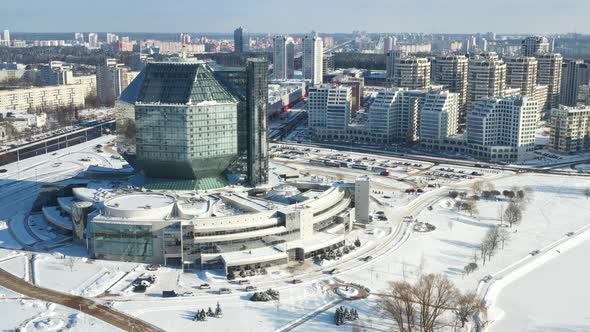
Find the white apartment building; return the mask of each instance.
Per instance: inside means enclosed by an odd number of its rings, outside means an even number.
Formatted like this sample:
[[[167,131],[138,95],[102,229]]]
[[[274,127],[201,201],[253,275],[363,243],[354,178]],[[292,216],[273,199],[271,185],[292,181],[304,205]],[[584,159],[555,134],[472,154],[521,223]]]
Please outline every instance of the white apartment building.
[[[419,114],[419,138],[421,142],[428,141],[440,141],[457,134],[459,125],[459,94],[446,91],[431,91],[425,96],[424,101]]]
[[[476,105],[473,111],[467,114],[467,142],[470,146],[471,154],[483,159],[494,161],[502,161],[523,160],[530,156],[534,149],[538,106],[533,97],[511,97],[499,98],[482,98]]]
[[[590,85],[582,85],[578,87],[577,104],[581,104],[583,105],[590,106]]]
[[[484,98],[493,97],[504,96],[504,92],[506,88],[506,64],[499,58],[495,52],[487,52],[469,59],[468,71],[467,110],[471,111],[479,100]]]
[[[311,85],[317,85],[323,83],[323,41],[316,32],[312,31],[312,33],[304,37],[303,42],[303,73],[304,79],[311,80]]]
[[[437,56],[432,62],[432,84],[442,85],[445,90],[458,94],[459,108],[464,109],[467,99],[468,73],[468,60],[466,56],[462,55],[445,55],[441,56]]]
[[[352,104],[352,89],[349,87],[324,84],[315,87],[309,88],[308,93],[309,121],[309,127],[313,136],[321,138],[330,139],[333,131],[342,131],[346,130],[350,121],[350,116]]]
[[[96,75],[88,75],[84,76],[74,76],[73,79],[73,84],[81,85],[85,87],[85,95],[86,97],[91,96],[96,96],[97,94]]]
[[[430,62],[427,58],[423,58],[410,56],[408,57],[395,57],[393,67],[393,73],[391,76],[390,84],[394,87],[399,87],[413,89],[426,89],[430,88],[431,68]]]
[[[510,88],[520,88],[521,94],[523,96],[533,96],[535,88],[537,84],[538,69],[538,62],[534,57],[526,56],[521,56],[517,57],[507,57],[503,59],[506,65],[506,85]]]
[[[88,47],[91,48],[98,48],[100,45],[98,39],[98,34],[96,33],[89,33],[88,36]]]
[[[585,106],[569,107],[561,105],[558,109],[553,109],[551,113],[551,127],[549,148],[556,152],[564,154],[573,154],[583,152],[590,151],[590,106]]]
[[[558,53],[544,53],[535,55],[538,63],[538,77],[537,81],[539,85],[548,85],[547,102],[549,108],[557,108],[559,103],[560,90],[561,86],[563,57]]]
[[[0,90],[0,109],[16,109],[33,110],[31,111],[54,109],[60,107],[69,107],[69,106],[81,108],[85,107],[85,98],[86,88],[82,85],[62,85],[56,86],[9,90]]]

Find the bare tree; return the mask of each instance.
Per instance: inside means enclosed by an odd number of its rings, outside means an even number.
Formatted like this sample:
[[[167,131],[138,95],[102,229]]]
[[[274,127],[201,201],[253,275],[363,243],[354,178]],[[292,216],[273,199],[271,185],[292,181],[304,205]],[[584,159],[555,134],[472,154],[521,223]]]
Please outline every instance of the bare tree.
[[[456,298],[458,291],[451,281],[446,276],[439,274],[427,274],[421,276],[414,287],[414,297],[419,306],[419,319],[422,332],[432,332],[439,327],[441,315],[447,310],[454,307]]]
[[[522,212],[521,207],[517,204],[513,202],[511,202],[508,206],[504,212],[504,219],[509,223],[510,227],[519,223],[522,219]]]
[[[505,244],[510,241],[510,234],[507,229],[503,227],[499,227],[498,234],[498,239],[501,243],[501,249],[504,249]]]
[[[457,319],[461,324],[461,328],[465,327],[465,325],[469,320],[469,318],[473,316],[481,310],[485,310],[485,306],[479,296],[474,292],[469,292],[464,294],[460,294],[457,299],[455,314]]]
[[[495,186],[492,182],[486,181],[485,180],[484,185],[485,190],[490,191],[490,192],[495,191]]]
[[[500,236],[499,227],[495,227],[489,228],[483,240],[486,244],[488,259],[488,261],[492,259],[490,258],[495,254],[499,247],[500,241]]]
[[[476,263],[472,262],[468,264],[464,267],[464,274],[467,275],[468,275],[474,271],[478,268],[478,265]]]
[[[379,305],[380,309],[393,319],[401,332],[407,332],[418,331],[416,316],[418,311],[418,307],[414,297],[414,286],[404,280],[400,282],[392,282],[390,285],[390,290],[384,295],[380,296]]]
[[[65,259],[65,265],[70,268],[70,272],[73,272],[73,270],[75,263],[75,257],[71,256],[70,256]]]
[[[477,181],[476,181],[471,185],[471,189],[472,189],[474,194],[479,196],[481,193],[484,187],[484,185],[483,181],[479,180]]]

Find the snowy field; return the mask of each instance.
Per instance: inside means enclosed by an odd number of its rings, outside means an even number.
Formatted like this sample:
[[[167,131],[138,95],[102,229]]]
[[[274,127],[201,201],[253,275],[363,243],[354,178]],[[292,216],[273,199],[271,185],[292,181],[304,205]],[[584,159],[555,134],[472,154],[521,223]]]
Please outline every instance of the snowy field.
[[[552,332],[575,331],[590,331],[590,317],[588,313],[587,300],[590,296],[590,287],[586,286],[590,277],[590,270],[580,267],[587,259],[590,248],[590,232],[587,231],[578,239],[574,239],[543,255],[550,256],[539,258],[544,261],[540,264],[529,263],[534,269],[525,274],[516,271],[515,280],[500,289],[498,299],[494,305],[495,316],[490,327],[489,331],[494,332],[511,331]]]

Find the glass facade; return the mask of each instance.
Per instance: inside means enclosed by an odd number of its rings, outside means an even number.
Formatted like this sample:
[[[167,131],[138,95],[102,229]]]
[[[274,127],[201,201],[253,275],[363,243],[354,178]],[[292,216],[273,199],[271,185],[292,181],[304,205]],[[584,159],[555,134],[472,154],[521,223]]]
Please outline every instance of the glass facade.
[[[99,223],[93,222],[89,224],[90,226],[90,237],[92,240],[92,248],[96,258],[110,257],[124,261],[132,260],[135,261],[150,261],[154,254],[152,229],[151,225],[139,224],[109,223]]]

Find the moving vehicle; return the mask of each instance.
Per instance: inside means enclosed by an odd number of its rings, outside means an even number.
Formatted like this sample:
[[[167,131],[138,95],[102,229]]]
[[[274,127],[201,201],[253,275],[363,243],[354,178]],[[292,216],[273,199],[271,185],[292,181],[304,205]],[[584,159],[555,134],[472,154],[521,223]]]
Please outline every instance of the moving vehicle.
[[[206,283],[204,283],[200,285],[199,288],[202,289],[211,289],[211,288],[210,284]]]
[[[220,288],[218,292],[220,294],[230,294],[232,293],[231,289],[227,288]]]

